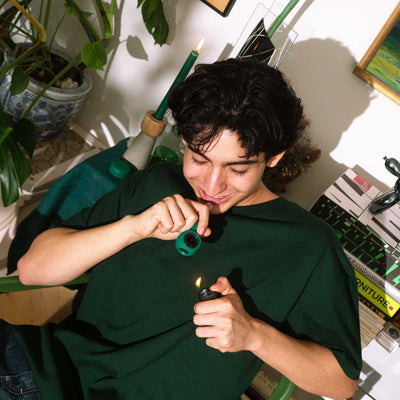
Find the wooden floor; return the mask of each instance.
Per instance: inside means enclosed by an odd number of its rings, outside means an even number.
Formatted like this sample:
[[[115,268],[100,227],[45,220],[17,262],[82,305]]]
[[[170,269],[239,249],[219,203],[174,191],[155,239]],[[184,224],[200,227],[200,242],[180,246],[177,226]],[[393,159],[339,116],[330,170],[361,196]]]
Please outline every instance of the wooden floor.
[[[52,322],[56,323],[60,321],[70,314],[71,310],[71,303],[76,291],[71,290],[64,287],[53,287],[49,288],[9,293],[0,293],[0,318],[12,324],[20,324],[41,325],[47,322]]]

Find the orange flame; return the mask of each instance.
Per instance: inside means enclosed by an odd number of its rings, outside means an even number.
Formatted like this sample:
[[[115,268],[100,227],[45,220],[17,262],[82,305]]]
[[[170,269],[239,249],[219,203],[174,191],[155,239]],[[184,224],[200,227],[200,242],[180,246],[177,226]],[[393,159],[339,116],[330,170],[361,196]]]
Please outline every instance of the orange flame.
[[[201,282],[202,278],[200,276],[196,281],[196,287],[198,287],[199,289]]]
[[[205,39],[203,37],[202,39],[198,45],[195,51],[197,53],[198,53],[203,45]]]

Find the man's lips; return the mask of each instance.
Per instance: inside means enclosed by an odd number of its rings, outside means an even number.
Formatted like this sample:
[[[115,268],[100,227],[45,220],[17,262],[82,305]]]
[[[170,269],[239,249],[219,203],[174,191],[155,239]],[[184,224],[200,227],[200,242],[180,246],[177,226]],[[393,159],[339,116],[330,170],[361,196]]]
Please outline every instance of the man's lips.
[[[220,197],[220,196],[217,197],[209,196],[200,188],[198,188],[199,192],[201,197],[204,201],[213,203],[214,204],[220,204],[224,202],[231,197],[232,197],[232,194],[225,196]]]

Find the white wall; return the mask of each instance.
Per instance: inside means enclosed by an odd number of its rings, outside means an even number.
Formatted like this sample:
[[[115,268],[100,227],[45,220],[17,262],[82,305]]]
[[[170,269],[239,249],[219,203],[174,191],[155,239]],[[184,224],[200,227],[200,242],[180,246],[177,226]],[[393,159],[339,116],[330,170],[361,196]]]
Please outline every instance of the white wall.
[[[323,190],[348,168],[358,166],[381,182],[383,190],[394,185],[395,179],[384,167],[383,155],[400,159],[400,109],[398,105],[354,75],[353,70],[397,4],[397,0],[387,0],[380,2],[373,0],[301,0],[286,21],[294,24],[293,28],[299,35],[289,54],[280,66],[303,101],[306,114],[312,121],[311,134],[315,143],[322,151],[322,156],[309,171],[291,184],[285,196],[308,208]],[[206,39],[197,62],[211,62],[226,56],[228,47],[234,44],[258,3],[280,9],[287,3],[283,0],[276,2],[269,0],[237,0],[228,17],[222,17],[199,0],[164,0],[164,7],[170,26],[170,34],[167,45],[161,47],[153,45],[153,40],[144,28],[140,13],[134,0],[120,0],[121,24],[117,26],[118,37],[111,44],[111,61],[104,73],[94,73],[94,87],[84,108],[78,116],[77,121],[100,138],[104,143],[112,145],[127,136],[134,136],[138,133],[141,120],[146,111],[157,107],[191,49],[195,48],[202,37]]]

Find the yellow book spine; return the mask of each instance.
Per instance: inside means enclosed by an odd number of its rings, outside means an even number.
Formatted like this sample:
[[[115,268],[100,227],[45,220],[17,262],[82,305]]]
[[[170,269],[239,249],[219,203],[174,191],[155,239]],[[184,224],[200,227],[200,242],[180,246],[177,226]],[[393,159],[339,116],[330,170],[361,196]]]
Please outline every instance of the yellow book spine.
[[[400,304],[373,283],[359,272],[355,270],[355,273],[357,281],[359,294],[360,294],[369,301],[386,314],[392,318],[400,308]]]

